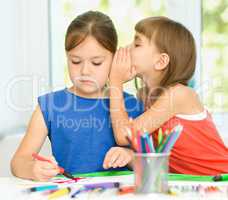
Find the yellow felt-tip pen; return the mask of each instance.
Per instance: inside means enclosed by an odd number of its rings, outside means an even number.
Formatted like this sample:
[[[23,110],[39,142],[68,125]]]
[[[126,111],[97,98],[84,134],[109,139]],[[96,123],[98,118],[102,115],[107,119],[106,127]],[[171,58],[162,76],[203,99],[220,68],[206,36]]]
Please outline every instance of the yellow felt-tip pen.
[[[65,188],[62,188],[52,193],[48,196],[48,199],[53,199],[69,194],[71,192],[71,188],[69,187]]]

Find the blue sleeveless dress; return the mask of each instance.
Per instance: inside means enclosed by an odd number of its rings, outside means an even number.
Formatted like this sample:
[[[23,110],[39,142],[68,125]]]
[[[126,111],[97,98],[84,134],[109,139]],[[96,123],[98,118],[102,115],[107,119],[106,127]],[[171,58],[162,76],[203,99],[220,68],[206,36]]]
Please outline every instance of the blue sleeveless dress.
[[[111,147],[117,146],[114,138],[110,116],[109,107],[110,102],[109,99],[94,99],[81,97],[71,93],[67,88],[59,91],[49,93],[42,96],[38,97],[38,102],[44,118],[48,131],[48,136],[51,142],[52,152],[58,163],[62,167],[67,171],[73,173],[87,173],[91,172],[104,171],[103,162],[106,154]],[[135,118],[143,113],[143,104],[130,94],[124,93],[125,103],[126,109],[130,117]],[[125,170],[128,168],[123,168],[107,169],[109,170]]]

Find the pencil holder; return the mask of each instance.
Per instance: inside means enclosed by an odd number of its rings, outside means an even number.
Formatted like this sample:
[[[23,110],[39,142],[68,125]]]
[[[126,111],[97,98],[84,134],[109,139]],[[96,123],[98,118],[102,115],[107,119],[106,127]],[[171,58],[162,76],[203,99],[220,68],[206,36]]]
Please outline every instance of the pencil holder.
[[[138,193],[167,193],[168,191],[168,175],[169,157],[169,153],[136,153],[134,156],[134,164],[135,184],[136,188],[135,192]]]

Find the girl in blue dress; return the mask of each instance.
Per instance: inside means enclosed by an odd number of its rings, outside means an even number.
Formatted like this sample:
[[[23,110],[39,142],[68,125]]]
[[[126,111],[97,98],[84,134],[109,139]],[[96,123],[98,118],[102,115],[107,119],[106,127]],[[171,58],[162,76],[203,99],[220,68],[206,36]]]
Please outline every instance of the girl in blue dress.
[[[49,93],[39,97],[37,106],[32,116],[25,136],[14,156],[11,162],[12,171],[14,175],[23,178],[42,181],[46,181],[58,174],[59,170],[57,164],[62,167],[67,171],[73,173],[84,173],[108,170],[126,170],[128,165],[132,160],[133,152],[125,147],[118,147],[115,142],[110,116],[109,105],[109,93],[107,83],[113,56],[117,48],[117,34],[111,19],[105,14],[95,11],[90,11],[78,16],[72,21],[67,30],[65,40],[65,48],[68,66],[69,75],[73,84],[72,87]],[[129,94],[124,93],[125,106],[130,116],[134,119],[143,112],[143,108],[142,103]],[[50,139],[53,157],[48,159],[52,159],[53,163],[41,161],[32,158],[32,153],[39,153],[39,152],[47,136]],[[120,124],[124,122],[119,121]]]

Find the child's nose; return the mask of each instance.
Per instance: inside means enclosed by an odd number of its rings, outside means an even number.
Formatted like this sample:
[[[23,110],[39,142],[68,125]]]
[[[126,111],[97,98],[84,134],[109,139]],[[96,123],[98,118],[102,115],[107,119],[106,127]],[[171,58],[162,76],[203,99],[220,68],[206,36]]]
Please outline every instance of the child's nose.
[[[81,74],[84,75],[89,75],[90,73],[89,64],[85,63],[84,64],[81,69]]]

